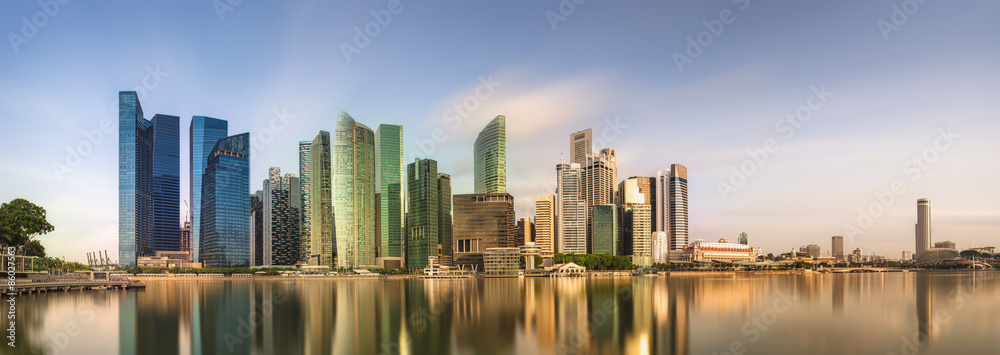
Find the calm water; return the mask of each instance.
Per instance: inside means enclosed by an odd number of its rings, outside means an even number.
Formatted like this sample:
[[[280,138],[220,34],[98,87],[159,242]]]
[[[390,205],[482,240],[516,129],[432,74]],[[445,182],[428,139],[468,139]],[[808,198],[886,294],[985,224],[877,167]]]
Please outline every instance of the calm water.
[[[535,353],[722,354],[734,350],[751,354],[952,354],[963,351],[979,354],[1000,354],[1000,271],[830,275],[695,275],[663,277],[482,279],[470,280],[348,279],[332,280],[152,280],[145,291],[91,291],[19,296],[18,305],[17,352],[5,346],[0,353],[89,354],[363,354],[386,353],[419,354],[531,354]]]

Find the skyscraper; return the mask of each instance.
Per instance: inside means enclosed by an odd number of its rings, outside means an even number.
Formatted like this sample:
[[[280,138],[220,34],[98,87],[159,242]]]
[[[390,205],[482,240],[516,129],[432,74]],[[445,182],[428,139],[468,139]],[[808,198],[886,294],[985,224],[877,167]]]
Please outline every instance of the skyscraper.
[[[379,257],[404,257],[404,231],[404,194],[403,127],[398,125],[381,124],[375,133],[376,167],[376,179],[378,186],[376,202],[378,218],[376,229]]]
[[[428,159],[418,159],[407,165],[407,178],[409,210],[407,220],[407,240],[406,265],[410,268],[422,268],[427,266],[428,256],[437,256],[442,265],[451,265],[452,260],[451,227],[451,183],[449,175],[439,173],[437,169],[437,161]]]
[[[671,168],[658,170],[655,181],[656,202],[653,207],[654,224],[653,231],[661,231],[668,232],[670,229],[669,216],[670,194],[670,178]]]
[[[188,219],[184,224],[180,232],[180,242],[179,251],[186,251],[190,252],[192,247],[191,244],[191,223]]]
[[[209,153],[202,179],[202,204],[200,224],[203,237],[200,241],[204,267],[249,267],[251,262],[250,245],[250,208],[247,193],[249,189],[250,153],[249,132],[220,139]]]
[[[919,260],[921,252],[931,248],[931,207],[929,199],[925,198],[922,198],[917,200],[917,222],[915,226],[915,239],[916,243],[915,254]]]
[[[496,193],[494,194],[476,194],[454,195],[454,264],[468,268],[475,267],[479,270],[483,270],[483,253],[489,248],[497,248],[508,247],[509,242],[514,240],[516,224],[514,213],[514,204],[513,197],[506,193]]]
[[[194,116],[189,127],[189,179],[191,187],[189,194],[189,200],[191,204],[192,238],[192,255],[194,262],[200,262],[201,253],[200,249],[201,241],[200,224],[202,202],[201,198],[202,186],[202,176],[206,167],[209,154],[219,140],[228,136],[228,122],[224,120],[202,116]]]
[[[581,166],[585,165],[587,156],[593,154],[593,150],[592,129],[588,129],[577,132],[570,135],[570,164],[574,163],[581,164]]]
[[[738,243],[744,245],[748,245],[748,234],[745,232],[741,232],[739,237],[738,239]]]
[[[618,255],[619,234],[618,211],[618,206],[612,204],[594,205],[591,220],[592,239],[593,243],[591,253],[596,254],[601,254]]]
[[[375,206],[376,183],[375,178],[375,143],[374,132],[366,126],[357,122],[343,110],[339,110],[333,145],[333,194],[338,266],[347,268],[368,267],[376,267]]]
[[[554,240],[556,236],[556,224],[557,222],[555,212],[556,208],[555,203],[555,195],[548,194],[543,197],[536,198],[535,206],[536,210],[535,219],[536,232],[534,241],[539,248],[542,256],[551,256],[554,252]]]
[[[843,236],[832,236],[832,246],[831,250],[834,258],[839,261],[846,260],[843,247]]]
[[[652,207],[655,184],[653,177],[631,177],[620,182],[617,192],[616,201],[622,210],[622,221],[621,226],[622,230],[620,254],[633,256],[633,263],[640,266],[648,266],[652,264]]]
[[[688,197],[687,170],[684,166],[677,164],[671,164],[668,190],[669,194],[668,198],[669,202],[667,216],[669,227],[669,234],[671,250],[682,250],[687,246],[688,240]]]
[[[153,251],[175,251],[180,249],[180,242],[178,234],[180,223],[180,198],[179,117],[157,114],[151,120],[153,133],[152,188],[153,217],[152,232],[152,241]]]
[[[479,134],[474,145],[474,169],[475,193],[479,194],[492,193],[506,193],[506,149],[505,116],[499,115],[490,122]]]
[[[266,265],[264,253],[264,228],[263,191],[259,190],[249,196],[250,200],[250,212],[251,226],[250,230],[251,250],[251,266],[261,266]]]
[[[300,241],[301,245],[300,250],[300,261],[305,263],[309,262],[310,257],[313,253],[311,247],[311,192],[310,194],[311,184],[310,180],[311,172],[311,141],[299,141],[299,178],[301,198],[300,216]]]
[[[153,148],[151,122],[143,118],[142,108],[134,91],[126,92],[119,92],[119,263],[124,267],[135,266],[137,256],[153,254],[152,236],[153,206],[152,197],[152,188]]]
[[[144,118],[140,102],[134,91],[121,91],[119,95],[119,264],[128,267],[134,266],[138,256],[153,256],[157,250],[180,250],[179,139],[177,116],[155,115],[151,121]]]
[[[310,145],[310,224],[310,264],[328,266],[336,269],[335,260],[337,252],[335,241],[334,220],[332,201],[331,145],[329,132],[321,130]]]
[[[566,253],[583,254],[587,252],[586,239],[587,222],[586,201],[581,198],[581,184],[582,170],[579,164],[574,163],[570,164],[560,163],[557,167],[557,198],[556,209],[557,227],[556,253]]]
[[[614,204],[616,191],[617,177],[617,167],[615,150],[604,148],[597,154],[589,154],[584,157],[584,163],[580,165],[582,169],[581,182],[581,198],[587,202],[587,220],[591,222],[593,206]],[[594,224],[588,222],[587,239],[588,252],[597,253],[592,251],[593,241],[591,226]]]
[[[521,246],[528,242],[534,242],[535,230],[535,224],[532,222],[531,217],[522,217],[517,219],[515,238],[514,243],[507,246],[511,247],[516,246]]]
[[[293,265],[300,260],[299,252],[301,247],[299,226],[301,222],[299,208],[301,204],[301,196],[298,178],[291,173],[281,177],[280,168],[272,167],[269,170],[269,178],[264,181],[263,198],[263,235],[264,265]]]

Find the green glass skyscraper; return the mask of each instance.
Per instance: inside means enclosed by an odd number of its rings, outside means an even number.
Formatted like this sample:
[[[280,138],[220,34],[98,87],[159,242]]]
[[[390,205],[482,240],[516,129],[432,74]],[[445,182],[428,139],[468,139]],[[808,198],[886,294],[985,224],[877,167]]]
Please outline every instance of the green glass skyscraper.
[[[593,254],[601,254],[618,255],[617,248],[619,241],[618,206],[611,204],[605,205],[597,205],[593,206],[593,215],[591,221],[592,238],[593,242],[592,251]]]
[[[326,131],[320,131],[311,144],[309,153],[310,159],[310,249],[309,264],[314,265],[321,265],[335,267],[336,247],[334,240],[334,221],[332,205],[332,183],[330,134]]]
[[[311,169],[311,141],[299,141],[299,180],[301,197],[300,216],[300,261],[304,262],[308,262],[312,254],[311,247],[311,240],[310,236],[311,232],[311,196],[310,191],[311,187],[310,183]]]
[[[475,193],[479,194],[492,193],[506,193],[506,151],[505,116],[499,115],[488,124],[479,134],[474,145],[474,167]]]
[[[355,268],[376,266],[375,203],[375,139],[374,132],[366,126],[357,122],[343,110],[339,110],[334,137],[333,152],[333,192],[337,261],[338,267]]]
[[[403,169],[403,126],[397,125],[381,124],[375,133],[376,166],[376,179],[378,183],[377,202],[378,223],[376,227],[376,234],[378,242],[378,257],[404,257],[403,242],[404,215],[403,204],[404,198]]]
[[[409,210],[407,220],[407,235],[408,239],[406,263],[408,268],[422,268],[426,266],[428,261],[428,256],[438,256],[441,264],[450,266],[452,262],[451,221],[451,180],[449,175],[439,173],[437,169],[437,161],[428,159],[418,159],[413,163],[407,165],[407,177]]]

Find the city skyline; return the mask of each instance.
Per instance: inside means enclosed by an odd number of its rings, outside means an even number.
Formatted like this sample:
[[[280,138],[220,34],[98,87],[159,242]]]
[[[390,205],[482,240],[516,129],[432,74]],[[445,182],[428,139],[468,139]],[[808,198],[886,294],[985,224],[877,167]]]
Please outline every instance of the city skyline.
[[[609,54],[571,65],[561,56],[529,63],[505,55],[479,65],[459,66],[419,94],[427,74],[401,74],[439,57],[428,56],[381,74],[373,68],[391,68],[390,53],[408,39],[417,18],[431,16],[426,9],[405,3],[404,10],[364,51],[319,73],[294,67],[321,68],[303,57],[304,43],[293,43],[284,48],[298,60],[271,54],[252,60],[240,71],[224,66],[235,61],[226,54],[216,63],[190,63],[180,54],[206,48],[208,41],[181,45],[169,39],[154,44],[137,41],[143,55],[91,67],[97,57],[83,54],[77,63],[60,67],[60,59],[32,62],[69,40],[65,34],[90,11],[65,9],[29,43],[0,57],[4,75],[20,85],[0,106],[5,126],[2,147],[12,152],[30,149],[31,154],[4,157],[5,200],[23,197],[47,207],[57,231],[41,239],[52,254],[83,261],[85,251],[117,249],[114,172],[117,131],[111,105],[116,93],[139,85],[142,103],[153,110],[179,116],[181,128],[195,115],[210,115],[230,122],[230,132],[251,132],[251,182],[264,181],[269,166],[296,172],[297,141],[313,138],[318,130],[334,131],[335,106],[343,106],[374,127],[381,123],[405,126],[404,163],[416,156],[440,161],[439,170],[452,174],[454,194],[473,193],[471,148],[477,132],[498,115],[506,115],[508,187],[518,216],[534,216],[534,199],[554,192],[553,166],[562,154],[569,160],[565,136],[592,127],[595,149],[612,148],[617,152],[619,176],[651,176],[677,162],[691,168],[689,240],[731,238],[746,230],[755,245],[773,253],[808,244],[824,245],[831,236],[844,235],[844,247],[894,256],[913,247],[913,201],[924,196],[935,202],[933,240],[955,240],[960,247],[992,245],[1000,229],[992,197],[991,168],[982,166],[997,149],[994,95],[998,71],[982,59],[995,57],[995,49],[967,47],[996,31],[989,21],[944,30],[964,41],[911,40],[910,36],[938,30],[946,15],[924,10],[886,41],[872,20],[857,28],[838,25],[855,6],[889,17],[892,9],[885,3],[787,10],[783,15],[818,23],[793,39],[805,41],[810,34],[831,40],[829,46],[807,50],[783,64],[792,75],[826,65],[840,70],[768,79],[778,65],[763,63],[761,57],[790,52],[776,46],[786,41],[764,40],[755,51],[737,43],[748,36],[778,36],[763,23],[775,18],[765,4],[753,4],[703,55],[678,73],[670,54],[685,51],[685,37],[652,33],[699,33],[701,22],[725,4],[689,5],[696,19],[678,21],[674,32],[593,27],[600,12],[620,21],[623,11],[606,4],[588,3],[551,31],[545,17],[546,3],[523,15],[501,5],[487,5],[512,18],[537,24],[531,31],[551,34],[551,38],[526,39],[518,29],[493,53],[520,48],[513,39],[544,52],[544,46],[563,43],[574,56],[587,48],[580,41],[606,29],[616,40],[599,39],[596,45],[613,49],[636,44],[628,35],[662,44],[641,72],[621,65],[629,60]],[[232,33],[259,25],[270,5],[244,4],[213,26],[234,54],[252,48]],[[370,21],[366,4],[345,12],[344,27],[324,28],[338,38],[320,53],[325,59],[342,60],[338,39],[351,40],[352,28]],[[94,48],[166,28],[156,23],[144,23],[131,34],[104,36],[114,25],[92,27],[80,34],[95,39]],[[906,66],[862,61],[866,69],[845,77],[841,71],[859,59],[848,55],[818,60],[830,51],[849,53],[863,48],[883,55],[876,62],[906,62]],[[791,123],[782,119],[824,92],[832,93],[807,121]],[[215,11],[184,4],[190,9],[163,11],[165,19],[198,16],[214,20]],[[37,10],[34,4],[8,4],[10,16],[29,16]],[[296,86],[351,71],[342,84]],[[27,79],[35,76],[67,78],[64,84],[50,88]],[[464,115],[447,111],[473,97],[478,108]],[[952,54],[947,68],[935,63],[942,57],[920,55],[930,51]],[[292,14],[305,26],[317,25],[317,19],[301,11]],[[190,137],[181,134],[181,158],[190,156]],[[879,212],[869,227],[857,209]],[[486,29],[462,36],[501,36]],[[181,197],[190,191],[191,180],[181,179]],[[843,225],[857,225],[862,234],[848,235]],[[734,192],[719,193],[719,182],[733,186]],[[902,182],[902,193],[890,192],[895,180]],[[182,163],[180,176],[190,176],[189,166]],[[771,137],[781,149],[767,151]],[[271,37],[247,31],[266,43]],[[752,172],[734,177],[733,168]],[[53,98],[31,96],[44,90]],[[726,60],[736,54],[747,62]],[[289,26],[291,34],[307,29]],[[484,59],[476,49],[468,55]],[[371,95],[388,87],[388,94]]]

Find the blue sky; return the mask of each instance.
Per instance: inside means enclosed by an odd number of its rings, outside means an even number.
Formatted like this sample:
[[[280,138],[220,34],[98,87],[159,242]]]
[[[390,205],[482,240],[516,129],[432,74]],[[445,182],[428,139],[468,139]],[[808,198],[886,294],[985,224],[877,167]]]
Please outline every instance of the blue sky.
[[[987,1],[669,1],[659,2],[563,1],[403,1],[396,7],[387,2],[242,2],[232,7],[220,2],[3,2],[0,6],[0,30],[7,41],[0,47],[0,200],[26,198],[45,207],[56,231],[40,239],[51,254],[84,261],[86,250],[117,250],[117,91],[138,89],[146,117],[161,113],[182,117],[182,197],[187,197],[187,128],[193,114],[229,119],[231,133],[250,132],[256,141],[252,169],[253,188],[259,188],[270,165],[297,173],[297,141],[312,139],[318,130],[333,130],[338,107],[373,129],[380,123],[403,124],[407,160],[417,156],[438,159],[440,170],[453,175],[453,193],[472,193],[472,146],[477,132],[498,113],[508,116],[508,190],[515,196],[518,216],[533,215],[533,199],[554,189],[555,168],[572,132],[588,128],[618,153],[619,177],[649,176],[675,162],[689,167],[691,237],[712,240],[748,231],[752,245],[777,253],[815,242],[828,252],[831,235],[846,235],[846,246],[898,258],[901,250],[914,250],[915,199],[927,196],[933,204],[933,241],[954,240],[960,247],[1000,244],[1000,212],[997,187],[1000,122],[1000,23],[994,19],[1000,4]],[[366,28],[375,36],[355,38]],[[359,49],[346,56],[343,45]],[[806,120],[784,121],[797,113]],[[676,57],[690,58],[679,68]]]

